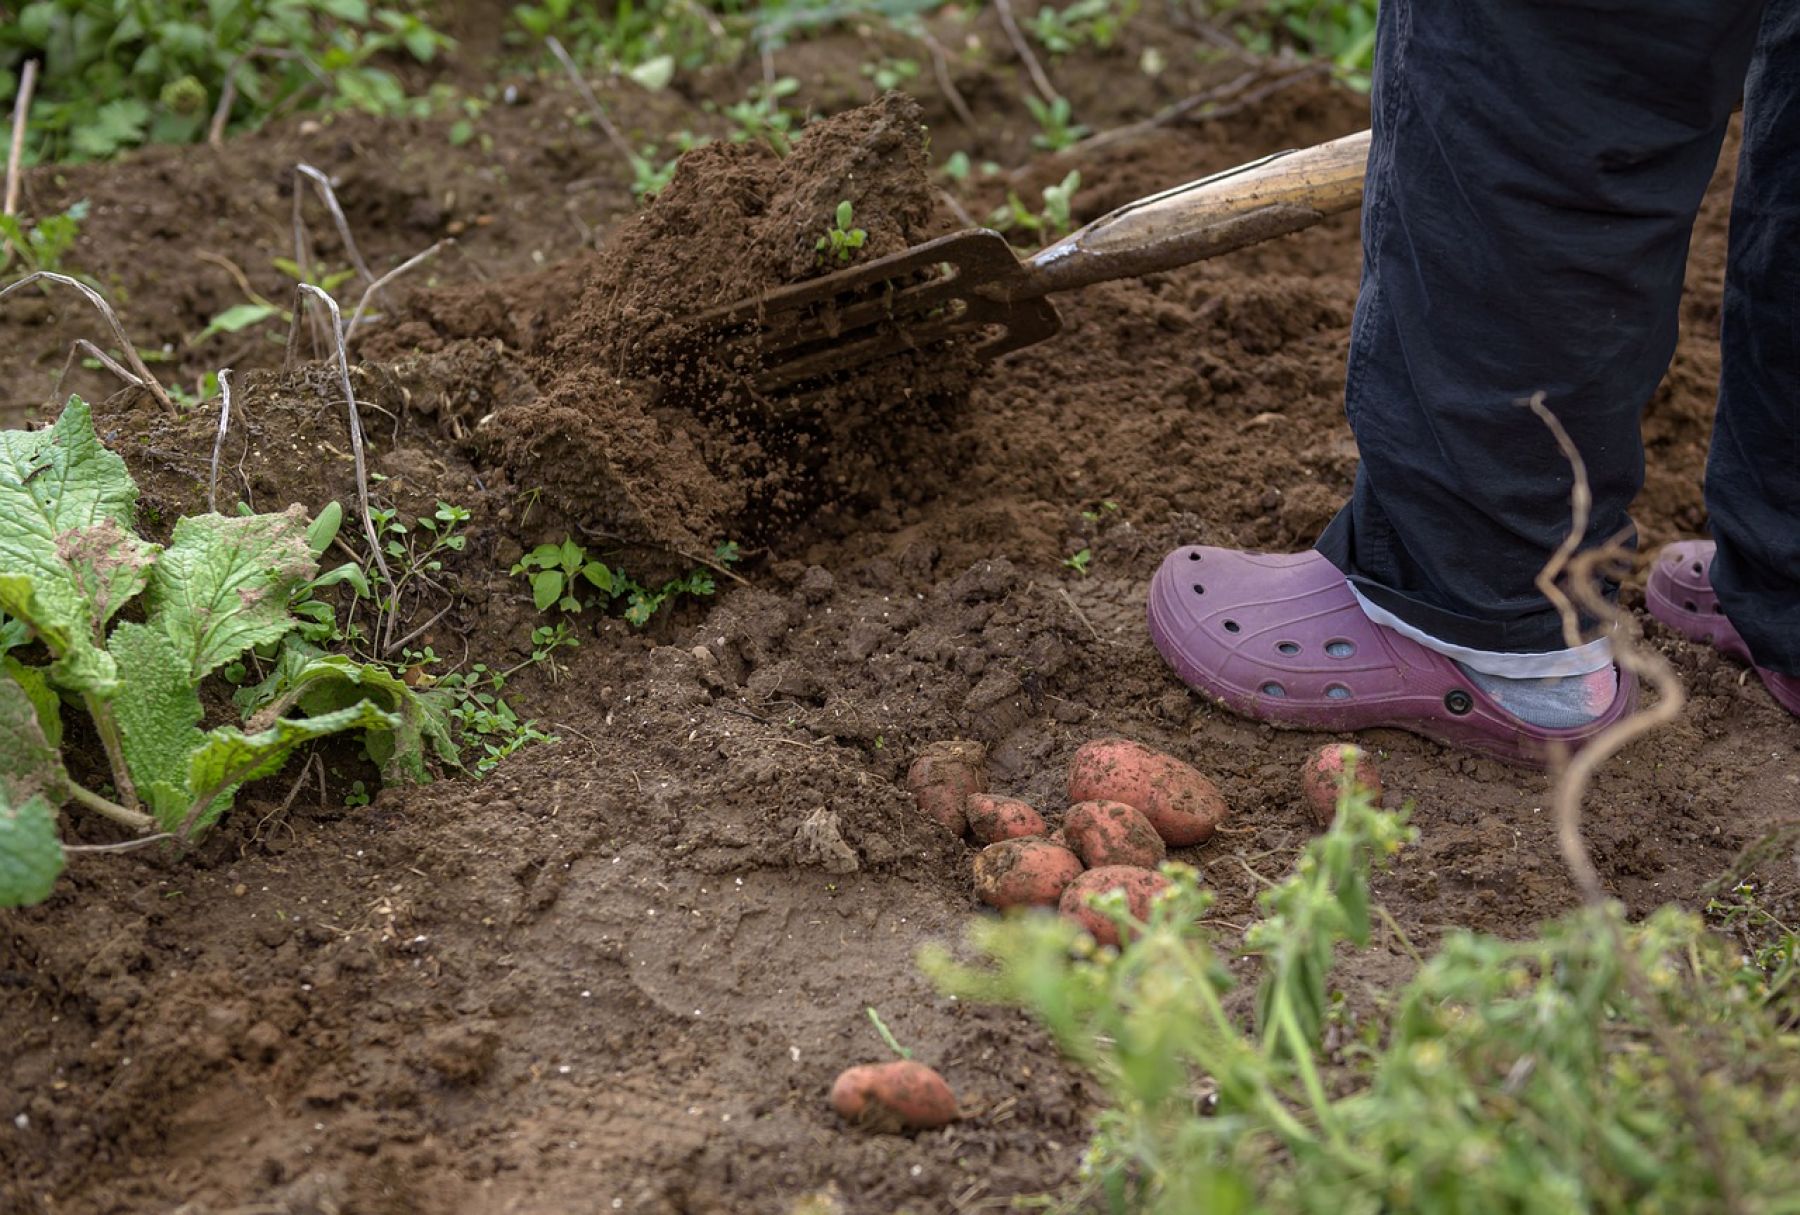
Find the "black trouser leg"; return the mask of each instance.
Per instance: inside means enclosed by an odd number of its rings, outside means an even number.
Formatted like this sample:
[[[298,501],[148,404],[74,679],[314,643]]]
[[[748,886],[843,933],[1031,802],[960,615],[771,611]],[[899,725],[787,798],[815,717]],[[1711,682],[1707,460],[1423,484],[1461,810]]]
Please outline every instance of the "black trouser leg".
[[[1757,662],[1784,674],[1800,675],[1800,1],[1776,0],[1768,6],[1746,89],[1744,139],[1733,206],[1723,322],[1721,391],[1707,476],[1707,500],[1719,553],[1713,569],[1714,587],[1730,619],[1746,639]]]
[[[1560,618],[1534,587],[1534,577],[1569,529],[1570,470],[1541,421],[1515,403],[1541,389],[1584,455],[1594,496],[1590,544],[1621,532],[1644,475],[1640,415],[1672,357],[1690,231],[1755,45],[1762,0],[1382,0],[1376,58],[1373,143],[1363,211],[1364,277],[1353,325],[1346,404],[1362,457],[1354,495],[1317,545],[1368,599],[1437,639],[1483,651],[1540,652],[1564,648]],[[1792,128],[1770,158],[1792,157]],[[1777,232],[1793,233],[1791,203]],[[1757,262],[1773,277],[1773,257]]]

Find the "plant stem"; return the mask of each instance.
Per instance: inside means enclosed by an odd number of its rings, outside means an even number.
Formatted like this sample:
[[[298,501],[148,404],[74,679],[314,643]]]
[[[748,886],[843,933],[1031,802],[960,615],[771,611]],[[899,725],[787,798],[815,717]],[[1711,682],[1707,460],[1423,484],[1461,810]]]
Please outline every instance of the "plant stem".
[[[72,799],[113,821],[141,832],[149,829],[154,823],[150,816],[139,811],[122,806],[78,785],[71,783],[67,788]]]
[[[83,694],[84,705],[93,721],[111,767],[115,787],[119,792],[124,809],[137,813],[140,805],[123,753],[117,723],[107,704],[90,694]],[[148,825],[148,817],[143,821]]]

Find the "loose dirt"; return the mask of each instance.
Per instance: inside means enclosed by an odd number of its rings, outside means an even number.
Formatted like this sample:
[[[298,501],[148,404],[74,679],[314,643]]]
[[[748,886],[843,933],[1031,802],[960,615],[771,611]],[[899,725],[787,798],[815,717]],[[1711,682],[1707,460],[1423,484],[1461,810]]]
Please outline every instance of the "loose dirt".
[[[749,417],[646,396],[627,335],[646,310],[812,273],[807,236],[842,196],[882,250],[941,224],[920,184],[910,110],[897,99],[835,127],[829,166],[726,147],[692,159],[662,204],[614,226],[598,252],[555,256],[630,207],[621,176],[565,94],[538,83],[518,108],[496,108],[495,150],[449,151],[440,121],[280,128],[212,152],[151,152],[120,165],[33,177],[33,199],[97,198],[91,271],[121,286],[132,332],[175,344],[235,297],[230,275],[195,259],[203,249],[251,269],[285,253],[284,169],[298,153],[330,160],[366,254],[384,269],[462,220],[466,264],[446,255],[367,342],[356,383],[382,497],[411,514],[442,498],[472,508],[471,544],[409,613],[446,664],[518,662],[540,617],[507,569],[525,547],[573,531],[610,560],[682,570],[720,539],[745,541],[744,582],[668,611],[645,631],[587,612],[561,668],[523,671],[508,696],[562,741],[523,750],[487,778],[381,790],[367,807],[344,803],[366,768],[346,752],[262,785],[195,854],[82,855],[47,905],[0,916],[0,1211],[719,1212],[991,1210],[1071,1182],[1097,1095],[1021,1017],[938,997],[912,966],[921,942],[955,939],[973,914],[968,849],[916,815],[903,784],[908,761],[930,740],[968,737],[988,747],[991,788],[1060,815],[1067,762],[1082,741],[1118,734],[1173,752],[1219,782],[1234,814],[1210,842],[1175,854],[1205,871],[1223,924],[1241,924],[1312,832],[1297,777],[1315,736],[1276,733],[1202,705],[1160,664],[1141,626],[1145,584],[1165,550],[1191,540],[1285,548],[1307,544],[1348,489],[1358,454],[1341,417],[1342,365],[1359,264],[1353,217],[1216,263],[1069,297],[1060,338],[1012,358],[967,392],[854,416],[873,436],[814,419],[807,475],[766,424],[740,452]],[[1586,831],[1604,880],[1632,907],[1704,902],[1703,887],[1800,801],[1800,731],[1740,669],[1648,627],[1693,694],[1679,722],[1610,763],[1591,797]],[[1421,836],[1376,891],[1416,948],[1456,925],[1516,933],[1575,901],[1554,844],[1543,779],[1393,732],[1372,734],[1391,804],[1413,803]],[[1082,169],[1082,219],[1151,189],[1364,125],[1362,100],[1313,80],[1236,113],[1054,157],[968,191],[974,213]],[[334,377],[316,366],[281,373],[274,343],[252,334],[220,474],[220,502],[351,501],[344,408]],[[1647,545],[1694,531],[1712,396],[1730,155],[1696,232],[1677,360],[1645,419],[1653,475],[1637,512]],[[1119,51],[1052,64],[1086,121],[1116,125],[1236,73],[1193,67],[1190,38],[1145,19]],[[880,1136],[844,1126],[825,1103],[840,1068],[885,1057],[865,1008],[955,1087],[965,1118],[943,1131]],[[168,421],[134,393],[102,408],[101,427],[142,479],[152,529],[205,504],[212,420]],[[73,312],[0,313],[6,400],[39,401]],[[1023,161],[1031,129],[1007,72],[960,77],[992,153]],[[792,69],[831,112],[869,49],[851,34],[795,46]],[[1356,1008],[1409,969],[1404,943],[1385,934],[1335,976]],[[693,96],[622,102],[634,134],[686,125]],[[1184,49],[1166,81],[1135,69],[1145,39]],[[935,150],[973,139],[928,96]],[[900,175],[855,195],[845,163]],[[1792,911],[1793,875],[1773,873],[1768,902]],[[176,355],[195,374],[226,352],[211,345]],[[71,813],[71,837],[101,843],[109,829]],[[1085,577],[1062,561],[1088,549]]]

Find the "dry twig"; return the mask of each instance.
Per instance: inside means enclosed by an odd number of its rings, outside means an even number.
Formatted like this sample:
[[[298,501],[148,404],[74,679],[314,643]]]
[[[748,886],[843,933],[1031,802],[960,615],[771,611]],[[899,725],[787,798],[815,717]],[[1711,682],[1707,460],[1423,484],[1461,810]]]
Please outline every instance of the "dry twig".
[[[31,283],[40,280],[54,282],[80,292],[100,313],[107,322],[132,369],[171,417],[178,416],[178,410],[163,387],[150,372],[125,332],[119,318],[110,305],[97,291],[69,276],[48,271],[34,271],[0,289],[0,300]]]
[[[623,158],[627,167],[634,170],[637,154],[606,112],[567,51],[555,36],[546,38],[546,44],[562,65],[570,80],[589,108],[590,112],[606,137]]]
[[[78,356],[85,356],[95,359],[104,368],[129,385],[141,387],[145,384],[137,375],[122,366],[108,354],[87,339],[77,339],[71,344],[68,356],[56,379],[54,392],[60,396],[61,386],[66,380]]]
[[[224,368],[218,373],[221,401],[218,426],[211,456],[209,479],[208,508],[209,512],[217,512],[216,495],[219,468],[223,445],[229,428],[232,404],[232,392],[230,384],[231,368]]]
[[[228,66],[218,102],[209,125],[208,144],[216,149],[222,148],[225,129],[237,95],[237,73],[245,62],[254,58],[263,58],[298,61],[312,74],[316,85],[329,86],[330,78],[323,68],[306,55],[289,49],[270,47],[254,47],[239,54]]]
[[[1632,558],[1618,538],[1582,553],[1593,499],[1582,456],[1558,418],[1547,408],[1541,391],[1525,403],[1550,430],[1573,472],[1570,533],[1538,575],[1536,585],[1561,615],[1565,640],[1571,648],[1584,644],[1580,613],[1585,612],[1610,635],[1614,661],[1622,672],[1634,675],[1657,691],[1658,702],[1615,723],[1592,739],[1573,757],[1553,755],[1554,788],[1553,804],[1561,852],[1588,905],[1602,916],[1625,983],[1669,1067],[1671,1081],[1695,1131],[1726,1211],[1736,1215],[1745,1209],[1717,1128],[1706,1108],[1692,1059],[1693,1043],[1679,1039],[1625,941],[1619,908],[1611,907],[1580,830],[1582,804],[1595,770],[1625,746],[1677,717],[1686,699],[1679,679],[1666,659],[1637,645],[1615,604],[1608,601],[1602,589],[1606,578],[1619,578],[1630,572]]]
[[[37,78],[38,66],[37,59],[25,59],[13,105],[11,135],[8,155],[3,214],[9,217],[17,213],[21,176],[22,153],[27,127],[28,114]],[[12,246],[9,240],[0,244],[0,258],[6,258]]]
[[[346,343],[353,337],[374,295],[393,281],[429,260],[446,247],[455,243],[453,238],[444,238],[389,271],[367,287],[352,313],[345,335]]]
[[[1054,104],[1060,97],[1019,27],[1017,23],[1009,0],[994,0],[994,6],[1007,37],[1023,64],[1035,87],[1046,103]]]
[[[315,192],[329,213],[352,266],[366,283],[373,284],[376,278],[361,254],[351,232],[347,219],[328,176],[309,164],[302,162],[295,166],[296,175],[305,177],[312,183]],[[298,202],[296,204],[296,225],[299,221]],[[300,193],[298,180],[296,182],[296,199]]]

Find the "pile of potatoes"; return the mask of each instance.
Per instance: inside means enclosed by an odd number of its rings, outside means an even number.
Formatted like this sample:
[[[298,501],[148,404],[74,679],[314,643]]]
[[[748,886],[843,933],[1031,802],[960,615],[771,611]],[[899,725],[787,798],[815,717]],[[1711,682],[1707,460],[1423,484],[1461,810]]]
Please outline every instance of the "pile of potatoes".
[[[1157,871],[1169,848],[1204,843],[1229,813],[1218,787],[1190,765],[1131,741],[1116,738],[1092,741],[1079,749],[1071,764],[1068,784],[1069,808],[1055,831],[1038,811],[1021,800],[988,792],[984,749],[977,743],[959,740],[932,744],[910,765],[908,786],[920,811],[956,836],[970,836],[982,849],[974,861],[974,890],[981,901],[993,907],[1052,906],[1076,921],[1101,944],[1119,945],[1116,925],[1088,907],[1088,896],[1122,888],[1133,916],[1146,917],[1151,900],[1168,882]]]

